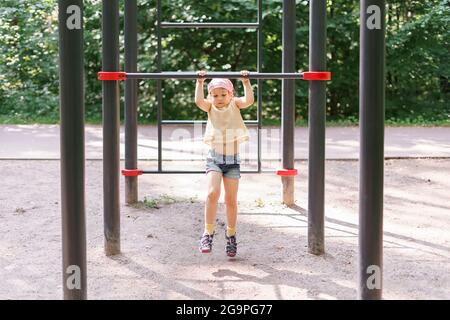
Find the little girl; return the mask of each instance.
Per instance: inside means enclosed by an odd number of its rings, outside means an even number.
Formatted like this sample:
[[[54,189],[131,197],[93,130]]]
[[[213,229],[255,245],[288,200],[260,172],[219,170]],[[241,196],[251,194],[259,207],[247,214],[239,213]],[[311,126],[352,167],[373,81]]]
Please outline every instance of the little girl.
[[[248,76],[248,71],[241,71],[241,80],[244,87],[244,97],[235,97],[233,85],[229,79],[213,78],[208,85],[208,98],[204,98],[203,88],[204,78],[199,78],[196,83],[195,96],[195,103],[199,108],[208,113],[208,120],[203,141],[210,146],[206,161],[206,174],[208,182],[208,192],[205,207],[205,229],[200,241],[200,246],[199,250],[203,253],[211,253],[217,207],[221,189],[221,181],[223,176],[227,220],[226,241],[226,254],[230,257],[234,257],[237,251],[236,232],[237,208],[237,196],[240,171],[239,144],[248,140],[249,135],[239,110],[253,105],[254,96]],[[207,72],[199,71],[199,76],[204,77]]]

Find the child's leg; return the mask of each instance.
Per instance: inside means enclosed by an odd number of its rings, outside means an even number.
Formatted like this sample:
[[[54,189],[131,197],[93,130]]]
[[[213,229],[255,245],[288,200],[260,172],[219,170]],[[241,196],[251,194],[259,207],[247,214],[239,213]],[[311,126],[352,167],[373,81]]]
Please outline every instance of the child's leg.
[[[214,227],[217,210],[218,201],[220,196],[221,186],[222,172],[210,171],[207,175],[208,184],[207,197],[205,203],[205,230],[210,234],[212,234],[214,230]]]
[[[229,237],[234,235],[235,233],[237,218],[237,214],[238,210],[237,205],[237,195],[238,191],[239,179],[223,177],[225,194],[225,199],[227,219],[227,236]]]

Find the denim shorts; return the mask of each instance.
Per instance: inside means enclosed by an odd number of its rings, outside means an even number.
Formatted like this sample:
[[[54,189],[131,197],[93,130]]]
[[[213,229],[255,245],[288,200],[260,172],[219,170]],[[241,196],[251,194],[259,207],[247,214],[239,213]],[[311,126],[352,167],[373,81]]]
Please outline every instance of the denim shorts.
[[[214,171],[222,173],[224,177],[238,179],[241,177],[240,172],[240,164],[241,160],[240,159],[239,154],[231,155],[225,155],[218,153],[213,149],[209,149],[206,160],[206,174],[211,171]]]

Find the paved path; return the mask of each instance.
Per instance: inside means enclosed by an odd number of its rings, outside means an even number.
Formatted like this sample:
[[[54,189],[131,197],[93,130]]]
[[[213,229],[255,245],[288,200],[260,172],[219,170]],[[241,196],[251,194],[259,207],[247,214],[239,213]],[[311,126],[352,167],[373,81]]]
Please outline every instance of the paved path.
[[[59,159],[59,125],[0,125],[0,159]],[[450,127],[386,127],[385,132],[385,157],[450,157]],[[164,160],[184,160],[203,159],[207,148],[202,142],[202,126],[163,126],[163,135],[162,152]],[[359,155],[359,129],[355,127],[333,127],[326,130],[326,159],[357,159]],[[139,159],[157,159],[157,126],[152,126],[139,126],[138,151]],[[266,127],[261,130],[262,159],[275,160],[279,158],[280,152],[280,127]],[[102,159],[102,126],[86,126],[85,142],[87,159]],[[301,127],[295,129],[295,159],[308,159],[308,129]],[[245,158],[254,160],[257,155],[257,142],[256,129],[250,127],[250,142],[241,146],[241,155]],[[121,157],[124,158],[123,127],[121,127]]]

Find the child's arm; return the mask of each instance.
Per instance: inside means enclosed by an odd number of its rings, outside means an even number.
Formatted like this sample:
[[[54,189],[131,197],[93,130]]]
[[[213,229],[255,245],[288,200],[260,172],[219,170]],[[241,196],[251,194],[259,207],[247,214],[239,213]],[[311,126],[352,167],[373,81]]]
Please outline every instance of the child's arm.
[[[246,108],[250,106],[254,103],[254,96],[250,81],[248,78],[241,78],[242,83],[244,87],[244,97],[237,98],[236,101],[236,105],[241,109]],[[248,76],[248,71],[244,70],[240,72],[244,77]]]
[[[195,95],[195,102],[198,107],[202,110],[206,112],[208,112],[209,111],[211,107],[211,103],[204,98],[203,84],[205,79],[203,78],[198,78],[196,82]],[[198,75],[203,76],[207,73],[204,71],[200,71]]]

